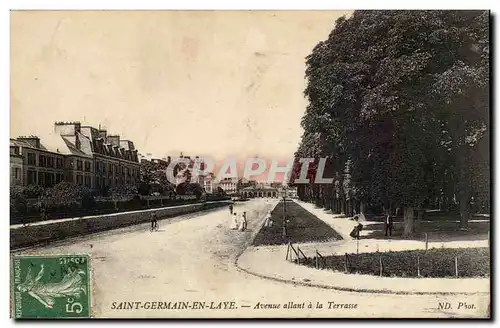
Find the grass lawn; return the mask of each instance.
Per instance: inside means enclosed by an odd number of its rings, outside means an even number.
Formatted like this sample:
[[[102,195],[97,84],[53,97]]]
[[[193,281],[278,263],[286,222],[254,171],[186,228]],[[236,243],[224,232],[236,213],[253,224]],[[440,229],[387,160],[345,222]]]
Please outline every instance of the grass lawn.
[[[262,227],[253,242],[253,246],[266,245],[276,245],[285,244],[289,242],[295,243],[314,242],[319,242],[331,240],[340,240],[343,238],[328,225],[309,212],[304,209],[299,205],[292,201],[286,201],[286,213],[289,221],[287,225],[287,235],[284,239],[282,235],[283,229],[283,200],[276,207],[271,216],[273,223],[271,227]]]
[[[455,257],[457,257],[458,271],[458,277],[490,277],[490,255],[489,248],[483,248],[434,248],[427,251],[419,250],[392,252],[348,254],[348,273],[353,273],[366,274],[380,276],[380,262],[382,258],[382,272],[383,276],[392,277],[418,277],[418,269],[421,277],[456,277],[455,264]],[[319,268],[323,268],[336,271],[345,272],[346,264],[346,257],[341,255],[339,256],[328,256],[318,261]],[[302,259],[300,264],[315,267],[316,263],[314,258]]]
[[[427,233],[429,242],[463,241],[472,240],[487,240],[490,229],[490,220],[474,220],[469,221],[469,228],[466,232],[459,229],[459,221],[455,220],[448,220],[440,219],[415,221],[416,232],[409,237],[403,237],[404,225],[402,220],[394,222],[394,230],[391,239],[400,239],[421,240],[425,240],[425,233]],[[360,239],[388,239],[384,235],[384,222],[371,222],[365,224],[363,229],[365,232]]]

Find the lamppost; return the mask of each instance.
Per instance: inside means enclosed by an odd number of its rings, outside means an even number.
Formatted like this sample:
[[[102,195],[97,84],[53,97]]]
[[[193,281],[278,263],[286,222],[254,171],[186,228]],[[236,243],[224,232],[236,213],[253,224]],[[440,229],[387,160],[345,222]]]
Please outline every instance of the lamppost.
[[[283,239],[286,239],[287,234],[286,231],[287,220],[286,209],[286,192],[287,190],[285,185],[284,187],[283,204],[283,228],[282,235]]]

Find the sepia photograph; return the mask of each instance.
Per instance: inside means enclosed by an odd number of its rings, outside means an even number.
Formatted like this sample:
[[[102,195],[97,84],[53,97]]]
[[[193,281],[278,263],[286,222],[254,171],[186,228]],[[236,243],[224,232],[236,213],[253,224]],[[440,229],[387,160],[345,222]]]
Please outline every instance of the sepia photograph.
[[[490,97],[490,42],[492,13],[488,10],[336,10],[10,10],[10,23],[10,164],[9,168],[10,208],[10,316],[13,320],[34,319],[405,319],[491,319],[491,222],[492,201]]]

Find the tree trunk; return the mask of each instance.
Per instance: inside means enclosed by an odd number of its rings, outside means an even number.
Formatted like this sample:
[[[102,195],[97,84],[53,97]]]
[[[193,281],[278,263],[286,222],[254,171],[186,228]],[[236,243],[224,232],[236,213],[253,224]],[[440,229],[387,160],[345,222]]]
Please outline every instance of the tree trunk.
[[[360,209],[359,213],[362,218],[365,219],[366,219],[365,213],[366,211],[366,204],[362,201],[360,201]]]
[[[340,214],[345,215],[346,215],[346,211],[345,200],[343,199],[341,200],[340,201]]]
[[[406,207],[404,207],[404,227],[403,236],[406,237],[411,236],[414,232],[414,227],[415,229],[414,222],[414,208],[410,206]]]
[[[465,230],[468,226],[469,214],[469,200],[470,198],[467,191],[461,191],[460,194],[459,204],[460,206],[460,228]]]

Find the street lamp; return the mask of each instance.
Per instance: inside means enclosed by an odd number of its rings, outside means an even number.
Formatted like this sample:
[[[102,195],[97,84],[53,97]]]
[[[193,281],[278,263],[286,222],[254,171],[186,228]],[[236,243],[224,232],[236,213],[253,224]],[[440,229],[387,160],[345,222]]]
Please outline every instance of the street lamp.
[[[286,213],[286,192],[287,190],[285,185],[284,187],[283,204],[283,228],[282,235],[283,239],[286,239],[287,234],[286,231],[286,222],[287,218]]]

